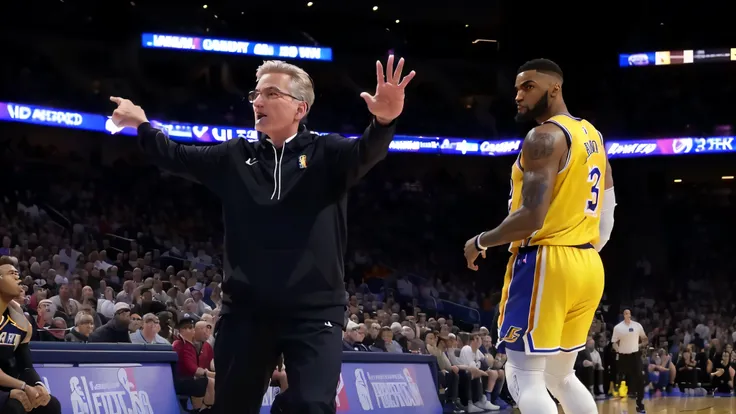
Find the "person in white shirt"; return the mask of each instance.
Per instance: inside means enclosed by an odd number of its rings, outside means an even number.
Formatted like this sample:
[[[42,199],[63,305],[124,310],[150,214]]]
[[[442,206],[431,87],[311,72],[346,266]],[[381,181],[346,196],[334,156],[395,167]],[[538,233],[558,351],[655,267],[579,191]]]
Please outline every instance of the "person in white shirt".
[[[637,396],[637,412],[641,413],[645,412],[644,406],[642,401],[644,394],[644,380],[642,372],[643,368],[640,349],[640,346],[645,346],[648,342],[648,338],[641,324],[635,321],[631,320],[631,312],[628,308],[623,311],[624,320],[614,327],[612,337],[613,348],[618,354],[618,361],[617,368],[618,372],[625,375],[630,385],[630,389],[636,392]]]
[[[498,371],[489,368],[487,364],[482,364],[487,359],[479,349],[482,343],[482,337],[478,334],[461,333],[460,338],[464,345],[461,349],[458,361],[461,365],[478,368],[482,373],[482,381],[485,386],[485,390],[490,393],[495,387],[496,382],[498,378]],[[485,395],[482,395],[473,405],[484,410],[499,410],[500,407],[491,403]]]

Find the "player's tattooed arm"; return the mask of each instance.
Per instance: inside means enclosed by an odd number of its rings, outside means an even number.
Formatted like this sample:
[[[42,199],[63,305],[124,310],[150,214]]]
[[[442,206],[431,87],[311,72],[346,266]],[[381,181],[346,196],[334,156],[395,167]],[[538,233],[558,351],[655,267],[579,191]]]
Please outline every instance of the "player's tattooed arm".
[[[555,125],[543,124],[531,130],[527,135],[522,146],[523,181],[522,186],[522,207],[511,213],[496,229],[484,233],[480,240],[480,244],[485,247],[490,247],[505,244],[530,237],[536,231],[542,227],[551,202],[552,194],[560,167],[564,161],[568,150],[566,139],[561,129]]]

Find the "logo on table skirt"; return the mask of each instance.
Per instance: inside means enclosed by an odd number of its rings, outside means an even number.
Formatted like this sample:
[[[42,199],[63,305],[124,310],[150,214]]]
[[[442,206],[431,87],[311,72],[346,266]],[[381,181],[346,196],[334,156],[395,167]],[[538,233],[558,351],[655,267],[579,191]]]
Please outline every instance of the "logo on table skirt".
[[[355,370],[355,387],[362,410],[367,411],[378,409],[412,407],[419,407],[425,405],[424,404],[413,370],[405,366],[400,372],[387,374],[372,374],[360,368]]]
[[[145,391],[137,389],[131,370],[121,367],[117,372],[117,378],[107,382],[88,381],[85,376],[72,376],[69,380],[69,394],[72,410],[71,414],[91,414],[114,413],[137,414],[155,414],[148,395]],[[49,389],[49,380],[45,376],[43,380],[51,394],[61,398],[61,391]]]

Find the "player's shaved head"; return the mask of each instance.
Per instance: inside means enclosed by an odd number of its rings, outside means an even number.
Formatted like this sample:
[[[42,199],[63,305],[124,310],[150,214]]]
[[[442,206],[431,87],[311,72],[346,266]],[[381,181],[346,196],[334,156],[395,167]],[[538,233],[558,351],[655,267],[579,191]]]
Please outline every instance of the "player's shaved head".
[[[541,74],[551,76],[558,79],[561,83],[563,79],[563,74],[562,70],[559,65],[552,61],[548,59],[539,58],[541,59],[535,59],[528,61],[521,65],[517,71],[517,75],[523,72],[531,71],[535,71]]]

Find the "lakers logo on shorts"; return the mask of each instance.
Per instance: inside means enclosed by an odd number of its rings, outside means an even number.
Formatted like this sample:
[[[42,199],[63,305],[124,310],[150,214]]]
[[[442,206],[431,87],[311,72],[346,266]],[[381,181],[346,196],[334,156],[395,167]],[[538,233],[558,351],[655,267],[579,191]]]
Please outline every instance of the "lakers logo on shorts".
[[[522,331],[522,328],[511,326],[508,330],[506,334],[502,339],[505,342],[509,343],[513,343],[517,341],[520,336],[520,332]]]

